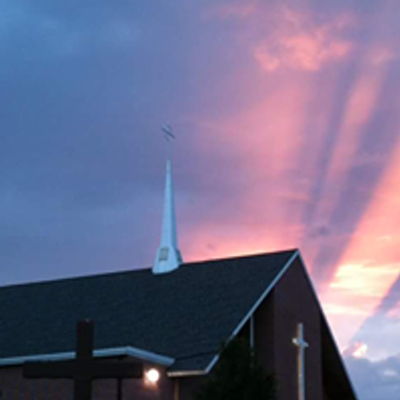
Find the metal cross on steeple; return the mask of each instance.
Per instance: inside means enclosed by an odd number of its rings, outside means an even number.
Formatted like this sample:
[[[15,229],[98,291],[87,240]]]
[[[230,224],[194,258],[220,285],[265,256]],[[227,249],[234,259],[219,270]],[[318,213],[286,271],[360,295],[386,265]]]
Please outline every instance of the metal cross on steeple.
[[[297,334],[296,338],[293,338],[293,342],[298,349],[298,400],[305,400],[305,349],[310,345],[305,341],[304,336],[304,327],[302,323],[299,323],[297,327]]]

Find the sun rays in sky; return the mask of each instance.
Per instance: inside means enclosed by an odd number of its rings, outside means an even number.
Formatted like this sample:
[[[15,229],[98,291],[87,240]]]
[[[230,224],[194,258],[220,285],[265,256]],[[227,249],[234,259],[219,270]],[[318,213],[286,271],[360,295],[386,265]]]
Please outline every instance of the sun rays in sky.
[[[385,1],[375,8],[371,25],[372,12],[362,14],[350,9],[327,15],[316,10],[251,2],[244,4],[217,6],[204,15],[206,19],[218,19],[219,23],[236,24],[236,45],[248,57],[236,70],[234,79],[226,83],[235,87],[242,103],[233,112],[185,121],[201,132],[197,145],[204,156],[222,158],[235,186],[236,192],[227,205],[207,221],[199,222],[182,241],[188,257],[202,258],[231,255],[293,247],[300,247],[318,289],[328,316],[332,323],[342,348],[350,345],[366,320],[373,315],[400,277],[400,122],[398,110],[399,80],[394,78],[394,69],[398,67],[398,44],[388,33],[387,25],[392,15],[400,12],[400,4]],[[400,303],[392,301],[385,311],[389,315],[395,314]],[[367,33],[368,41],[359,40]],[[199,250],[198,243],[206,243]],[[211,171],[209,179],[215,179]],[[400,352],[399,346],[392,351]]]

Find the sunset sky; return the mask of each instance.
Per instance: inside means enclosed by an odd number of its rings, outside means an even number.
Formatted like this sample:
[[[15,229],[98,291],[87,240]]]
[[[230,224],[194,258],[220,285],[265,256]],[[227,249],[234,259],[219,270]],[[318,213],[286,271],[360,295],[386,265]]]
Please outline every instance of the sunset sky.
[[[299,247],[362,400],[395,400],[400,389],[400,0],[241,0],[144,0],[140,1],[80,0],[0,0],[0,285],[152,266],[160,235],[166,148],[159,126],[167,122],[173,125],[177,138],[172,151],[180,248],[187,261]]]

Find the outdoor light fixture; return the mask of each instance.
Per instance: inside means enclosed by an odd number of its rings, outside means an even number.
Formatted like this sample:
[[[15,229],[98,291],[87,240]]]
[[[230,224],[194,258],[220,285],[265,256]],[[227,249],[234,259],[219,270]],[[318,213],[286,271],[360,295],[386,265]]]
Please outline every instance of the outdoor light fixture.
[[[156,384],[159,381],[160,377],[160,372],[156,369],[152,368],[148,370],[145,375],[148,382],[152,384]]]

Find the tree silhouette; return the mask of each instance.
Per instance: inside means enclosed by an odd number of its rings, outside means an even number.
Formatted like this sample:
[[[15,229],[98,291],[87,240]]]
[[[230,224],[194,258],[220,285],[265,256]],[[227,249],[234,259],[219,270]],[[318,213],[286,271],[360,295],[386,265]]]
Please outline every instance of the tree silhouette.
[[[255,356],[254,352],[246,341],[242,339],[234,339],[222,349],[219,360],[211,376],[198,393],[196,400],[276,400],[276,386],[274,377],[270,374],[266,374]]]

